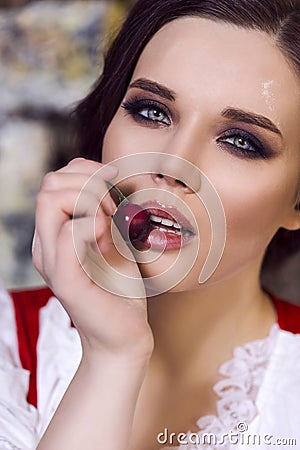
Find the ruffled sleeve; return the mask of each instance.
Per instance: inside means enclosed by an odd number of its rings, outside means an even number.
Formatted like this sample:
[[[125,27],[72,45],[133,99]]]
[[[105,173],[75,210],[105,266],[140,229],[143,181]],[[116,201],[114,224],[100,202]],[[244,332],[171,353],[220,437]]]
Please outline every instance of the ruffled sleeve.
[[[36,302],[40,306],[38,314],[37,342],[31,342],[37,361],[36,376],[32,377],[34,369],[28,370],[24,368],[25,358],[22,365],[18,338],[20,330],[16,318],[21,315],[25,321],[25,328],[33,328],[33,322],[24,318],[24,314],[20,313],[21,308],[16,316],[16,304],[6,291],[0,287],[0,425],[0,450],[8,449],[21,450],[34,450],[51,419],[78,367],[82,354],[79,336],[76,329],[71,326],[70,318],[56,298],[43,290],[31,295],[25,292],[28,297],[27,310],[38,295],[43,301]],[[28,401],[28,393],[37,390],[37,404]],[[29,344],[23,335],[21,347]],[[36,386],[31,382],[36,379]]]
[[[79,365],[82,355],[82,350],[79,336],[77,330],[71,326],[70,319],[66,312],[56,298],[52,297],[44,308],[42,308],[40,315],[40,332],[37,347],[38,366],[37,379],[38,401],[38,407],[40,418],[38,428],[41,436],[48,425],[76,371]]]
[[[18,345],[14,313],[13,307],[11,299],[6,291],[0,287],[0,394],[0,449],[27,450],[32,450],[36,448],[38,440],[37,430],[38,424],[38,410],[27,402],[27,396],[29,384],[29,372],[22,368],[18,353]]]
[[[300,335],[286,331],[280,330],[274,350],[264,380],[257,397],[258,416],[249,427],[248,433],[252,435],[256,433],[260,436],[262,442],[260,446],[251,446],[250,449],[269,449],[275,446],[281,446],[284,448],[299,448],[300,442],[300,430],[299,426],[300,410]]]

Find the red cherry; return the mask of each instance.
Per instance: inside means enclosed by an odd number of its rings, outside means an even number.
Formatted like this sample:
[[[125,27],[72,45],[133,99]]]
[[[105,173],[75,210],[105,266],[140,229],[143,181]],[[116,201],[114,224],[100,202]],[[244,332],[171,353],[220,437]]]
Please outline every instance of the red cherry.
[[[142,209],[139,205],[127,202],[127,203],[120,204],[118,208],[113,217],[113,219],[122,236],[126,242],[132,242],[138,241],[145,237],[149,230],[150,226],[150,214],[146,210]]]

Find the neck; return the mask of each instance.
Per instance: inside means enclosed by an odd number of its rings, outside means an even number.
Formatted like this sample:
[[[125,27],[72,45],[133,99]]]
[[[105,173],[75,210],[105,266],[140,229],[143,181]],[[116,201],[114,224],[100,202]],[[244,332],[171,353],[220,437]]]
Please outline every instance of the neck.
[[[252,340],[265,337],[269,334],[270,328],[276,320],[276,315],[270,298],[261,288],[259,282],[259,274],[260,262],[229,279],[213,286],[200,286],[196,291],[167,293],[148,299],[148,316],[156,344],[153,355],[153,361],[157,361],[174,374],[188,369],[196,361],[203,361],[203,367],[208,368],[209,361],[215,360],[216,366],[232,357],[232,351],[236,346],[244,344]]]

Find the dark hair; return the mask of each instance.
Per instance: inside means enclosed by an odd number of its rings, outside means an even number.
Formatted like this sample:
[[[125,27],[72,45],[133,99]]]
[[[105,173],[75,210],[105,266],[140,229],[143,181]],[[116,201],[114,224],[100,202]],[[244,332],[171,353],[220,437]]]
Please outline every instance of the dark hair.
[[[124,96],[138,60],[143,50],[155,33],[165,25],[175,19],[186,16],[198,16],[217,21],[230,23],[241,27],[263,31],[273,36],[278,46],[288,58],[300,77],[300,5],[299,0],[169,0],[139,0],[132,10],[106,56],[103,72],[90,94],[77,106],[76,115],[79,121],[79,129],[83,145],[82,152],[85,157],[100,161],[103,138],[107,128]]]
[[[276,44],[300,77],[300,0],[162,0],[139,0],[133,8],[106,56],[103,72],[90,93],[78,106],[75,112],[81,144],[81,153],[84,157],[96,160],[101,160],[102,143],[106,131],[124,96],[138,60],[143,50],[155,33],[168,23],[176,19],[186,16],[196,16],[216,21],[229,23],[243,28],[259,30],[272,36]],[[273,242],[280,242],[280,235],[293,234],[294,243],[289,249],[289,253],[299,250],[300,244],[300,231],[290,232],[279,230]],[[264,266],[272,265],[267,255],[273,255],[271,259],[280,260],[287,252],[287,245],[277,245],[277,250],[267,251]]]

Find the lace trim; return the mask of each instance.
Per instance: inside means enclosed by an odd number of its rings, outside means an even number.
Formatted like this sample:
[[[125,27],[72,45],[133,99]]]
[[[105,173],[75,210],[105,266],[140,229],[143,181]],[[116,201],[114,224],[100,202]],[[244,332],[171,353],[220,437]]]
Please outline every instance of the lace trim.
[[[14,445],[4,437],[0,436],[0,442],[1,450],[22,450],[18,447],[17,447]]]
[[[230,443],[226,443],[211,445],[204,438],[209,433],[216,437],[216,442],[220,441],[222,436],[230,431],[245,431],[238,427],[239,423],[248,424],[255,419],[257,414],[256,399],[258,391],[261,385],[274,347],[279,328],[277,323],[271,327],[269,335],[265,338],[252,341],[240,347],[236,347],[233,353],[233,358],[225,363],[220,368],[219,373],[225,377],[214,385],[213,389],[220,399],[217,402],[217,415],[207,415],[202,417],[196,422],[199,429],[197,433],[187,432],[187,440],[190,444],[177,447],[177,449],[192,450],[200,449],[211,450],[221,449],[224,450],[230,450]],[[175,450],[175,447],[164,447],[163,450]],[[198,437],[196,440],[196,433]]]

